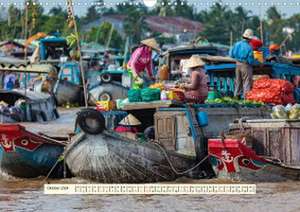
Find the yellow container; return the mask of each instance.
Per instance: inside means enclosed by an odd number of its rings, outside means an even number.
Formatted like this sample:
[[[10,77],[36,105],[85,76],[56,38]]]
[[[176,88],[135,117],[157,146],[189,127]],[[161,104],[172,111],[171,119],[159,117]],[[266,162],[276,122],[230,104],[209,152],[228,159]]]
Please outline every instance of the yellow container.
[[[167,96],[169,100],[173,100],[182,101],[184,98],[184,94],[182,92],[176,91],[171,91],[173,90],[167,92]]]
[[[114,101],[97,101],[96,104],[97,110],[100,110],[107,111],[115,109],[115,107],[116,105]]]
[[[263,54],[263,52],[259,51],[254,51],[253,54],[254,54],[254,58],[261,63],[265,62],[264,61]]]
[[[176,96],[175,92],[171,91],[167,91],[167,96],[169,100],[175,100]]]

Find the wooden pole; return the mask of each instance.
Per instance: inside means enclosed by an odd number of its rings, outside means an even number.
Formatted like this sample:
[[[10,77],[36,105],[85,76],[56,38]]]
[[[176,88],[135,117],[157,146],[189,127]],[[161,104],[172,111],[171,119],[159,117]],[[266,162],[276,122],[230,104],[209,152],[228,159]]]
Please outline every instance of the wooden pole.
[[[111,40],[114,28],[112,23],[111,25],[111,29],[110,30],[108,39],[106,45],[106,46],[107,51],[110,45]]]
[[[25,1],[25,16],[24,31],[24,37],[25,41],[27,40],[28,28],[28,5],[26,0]],[[24,54],[24,58],[25,68],[27,65],[27,49],[25,45]],[[25,77],[24,75],[25,79],[24,85],[25,87],[25,97],[27,93],[27,73],[25,70]]]
[[[72,19],[74,24],[74,28],[75,34],[77,38],[77,50],[78,48],[80,58],[79,59],[80,70],[82,79],[84,95],[85,108],[86,107],[87,109],[88,105],[88,101],[87,88],[85,78],[85,74],[83,68],[83,63],[81,53],[81,49],[79,37],[78,29],[76,21],[74,14],[73,3],[72,5],[72,0],[67,0],[67,2],[71,11],[72,15]]]
[[[263,16],[262,9],[260,6],[260,38],[262,42],[264,42],[263,27]]]
[[[233,31],[231,29],[230,34],[230,47],[234,46],[233,45]]]

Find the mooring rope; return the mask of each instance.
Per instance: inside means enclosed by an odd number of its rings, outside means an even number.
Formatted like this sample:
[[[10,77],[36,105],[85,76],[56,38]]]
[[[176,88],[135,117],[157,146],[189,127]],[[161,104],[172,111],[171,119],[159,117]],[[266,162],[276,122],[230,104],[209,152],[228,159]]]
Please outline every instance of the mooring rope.
[[[51,174],[58,164],[60,162],[64,160],[64,156],[63,158],[65,152],[65,150],[58,158],[55,163],[50,170],[44,179],[43,178],[42,185],[46,184],[45,183],[48,179]]]
[[[167,160],[168,164],[169,162],[170,167],[174,172],[175,173],[178,175],[182,175],[187,173],[193,170],[203,163],[207,158],[208,160],[209,155],[206,156],[194,166],[193,167],[188,169],[184,171],[180,171],[176,170],[176,169],[172,163],[169,157],[169,156],[166,151],[159,143],[155,142],[152,142],[157,146],[158,146],[164,155]]]
[[[43,178],[42,184],[44,184],[46,182],[53,171],[58,164],[60,162],[64,160],[66,155],[68,154],[71,148],[75,145],[83,138],[84,134],[80,134],[82,135],[78,135],[78,137],[74,139],[74,141],[70,143],[66,146],[64,150],[58,158],[57,160],[48,173],[44,179]]]

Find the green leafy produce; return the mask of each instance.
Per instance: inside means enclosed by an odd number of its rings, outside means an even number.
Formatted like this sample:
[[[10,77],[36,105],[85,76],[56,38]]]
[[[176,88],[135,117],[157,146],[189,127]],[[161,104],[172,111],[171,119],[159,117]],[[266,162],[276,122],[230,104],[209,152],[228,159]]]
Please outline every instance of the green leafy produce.
[[[209,99],[205,101],[205,103],[210,104],[221,104],[234,105],[238,105],[255,106],[260,106],[264,105],[264,103],[252,101],[250,100],[239,100],[235,98],[229,97],[222,97],[224,98]]]

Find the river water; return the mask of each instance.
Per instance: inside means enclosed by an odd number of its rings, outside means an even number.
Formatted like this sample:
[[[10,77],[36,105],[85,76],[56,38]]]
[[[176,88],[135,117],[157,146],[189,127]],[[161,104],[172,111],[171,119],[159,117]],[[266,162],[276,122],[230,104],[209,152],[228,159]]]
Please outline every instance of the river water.
[[[266,183],[257,183],[257,194],[253,195],[47,195],[43,194],[43,179],[39,178],[30,180],[26,179],[18,179],[2,174],[0,181],[0,211],[82,211],[145,211],[168,211],[172,212],[177,211],[215,211],[219,212],[240,211],[261,211],[265,212],[269,211],[276,212],[300,212],[300,182]],[[215,179],[211,180],[199,180],[179,179],[178,182],[183,183],[231,183]],[[52,180],[47,183],[89,183],[81,179],[71,178],[73,179]]]

